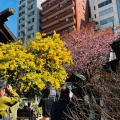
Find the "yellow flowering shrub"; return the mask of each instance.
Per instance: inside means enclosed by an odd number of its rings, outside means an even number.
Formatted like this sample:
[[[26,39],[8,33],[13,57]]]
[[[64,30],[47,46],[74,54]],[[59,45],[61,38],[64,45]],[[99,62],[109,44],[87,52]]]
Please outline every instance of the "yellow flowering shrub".
[[[32,85],[28,83],[32,82],[30,80],[35,78],[33,74],[37,69],[34,61],[34,55],[31,54],[27,52],[27,51],[23,45],[23,44],[18,41],[18,42],[11,43],[7,44],[2,44],[1,42],[0,47],[0,79],[5,79],[17,89],[21,91],[26,89],[28,90],[31,86]],[[27,77],[28,72],[29,74]],[[28,79],[29,77],[30,79]],[[31,75],[31,78],[30,77]]]
[[[60,39],[60,35],[58,34],[54,31],[53,37],[47,36],[49,37],[44,37],[44,35],[38,32],[37,34],[36,32],[36,37],[34,41],[30,41],[28,44],[27,50],[32,54],[35,55],[35,63],[38,69],[38,71],[37,72],[41,74],[42,80],[46,82],[46,81],[50,81],[54,87],[58,88],[60,87],[60,83],[64,82],[64,78],[68,77],[65,69],[63,66],[65,64],[69,65],[70,63],[71,65],[72,60],[71,56],[71,52],[66,49],[64,45],[65,45],[65,42]]]
[[[72,60],[71,56],[71,52],[66,49],[64,45],[65,45],[64,41],[61,40],[59,34],[56,34],[56,32],[54,32],[53,37],[45,37],[45,34],[42,34],[38,32],[37,34],[36,32],[36,36],[35,40],[30,40],[32,41],[28,42],[26,47],[22,46],[24,44],[19,41],[13,43],[5,44],[0,43],[0,79],[5,79],[11,84],[15,87],[16,90],[27,92],[30,89],[39,90],[43,89],[44,86],[46,81],[51,81],[52,85],[58,88],[60,87],[60,83],[64,82],[64,78],[68,77],[67,76],[66,70],[63,66],[64,64],[67,65],[71,64]]]

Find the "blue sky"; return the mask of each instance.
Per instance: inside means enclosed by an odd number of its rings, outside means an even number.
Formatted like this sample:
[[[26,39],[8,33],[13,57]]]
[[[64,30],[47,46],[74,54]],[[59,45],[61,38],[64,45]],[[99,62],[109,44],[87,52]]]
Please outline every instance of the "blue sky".
[[[13,33],[16,37],[17,35],[17,19],[18,15],[17,17],[18,11],[18,0],[0,0],[0,12],[8,8],[13,8],[15,10],[15,14],[9,17],[9,21],[5,22],[5,23]]]

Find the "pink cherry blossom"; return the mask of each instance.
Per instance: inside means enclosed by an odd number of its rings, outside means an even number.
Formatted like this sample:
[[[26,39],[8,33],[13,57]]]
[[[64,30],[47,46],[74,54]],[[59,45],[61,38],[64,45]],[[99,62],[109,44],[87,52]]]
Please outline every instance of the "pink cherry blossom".
[[[64,32],[61,36],[61,38],[66,42],[66,46],[70,51],[71,49],[71,55],[73,59],[73,64],[70,66],[65,68],[69,73],[73,72],[80,71],[86,75],[88,77],[89,75],[89,78],[93,77],[102,67],[102,63],[103,65],[106,61],[107,56],[109,53],[110,49],[110,45],[115,39],[115,35],[109,34],[108,34],[107,30],[105,30],[91,31],[86,28],[83,28],[80,32],[79,34],[73,31],[68,32]]]

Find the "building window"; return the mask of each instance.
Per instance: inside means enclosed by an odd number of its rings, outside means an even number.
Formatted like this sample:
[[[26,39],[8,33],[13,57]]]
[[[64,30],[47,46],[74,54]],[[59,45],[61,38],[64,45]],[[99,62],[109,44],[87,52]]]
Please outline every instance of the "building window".
[[[26,30],[29,31],[33,30],[34,26],[31,26]]]
[[[21,28],[24,28],[26,26],[23,24],[22,23]]]
[[[21,6],[19,9],[19,12],[22,8]]]
[[[22,13],[19,13],[19,17],[23,16],[22,15]]]
[[[34,18],[32,18],[32,22],[34,22]]]
[[[111,17],[110,17],[106,19],[100,21],[100,25],[102,25],[107,24],[114,21],[114,16],[113,16]]]
[[[96,7],[94,5],[94,10],[96,10]]]
[[[95,19],[96,18],[96,14],[94,14]]]
[[[25,0],[21,0],[20,2],[19,0],[19,4],[23,3]]]
[[[111,1],[113,0],[107,0],[103,2],[99,4],[98,3],[98,8],[100,8],[105,6],[113,2]]]
[[[19,1],[19,4],[21,4],[21,1]]]
[[[29,17],[33,16],[34,15],[34,11],[33,11],[29,13],[28,16]]]
[[[26,37],[29,39],[31,38],[34,37],[34,33],[32,33]]]
[[[35,8],[34,7],[34,5],[31,5],[31,9]]]
[[[18,36],[20,36],[20,32],[19,31]]]
[[[34,22],[34,18],[31,19],[26,23],[30,24]]]
[[[33,10],[32,15],[34,15],[34,11]]]
[[[112,12],[113,12],[113,8],[112,7],[103,11],[99,12],[99,17],[103,16]]]

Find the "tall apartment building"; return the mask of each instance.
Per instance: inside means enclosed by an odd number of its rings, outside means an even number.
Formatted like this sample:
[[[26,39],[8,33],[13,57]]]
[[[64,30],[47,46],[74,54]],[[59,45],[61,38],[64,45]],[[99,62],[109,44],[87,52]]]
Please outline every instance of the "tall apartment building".
[[[89,11],[88,0],[47,0],[41,4],[42,9],[41,14],[41,28],[43,33],[47,33],[48,35],[52,34],[55,29],[58,33],[59,33],[68,28],[71,27],[78,31],[79,31],[82,25],[87,25],[85,24],[89,22]]]
[[[18,35],[18,39],[22,39],[26,41],[25,42],[29,41],[30,39],[34,39],[34,38],[36,34],[36,32],[40,31],[40,27],[39,29],[40,23],[40,15],[41,3],[45,0],[18,0],[18,33],[17,31]]]
[[[120,0],[89,0],[90,4],[91,14],[91,19],[97,21],[98,21],[100,28],[113,28],[119,25],[120,25]]]

